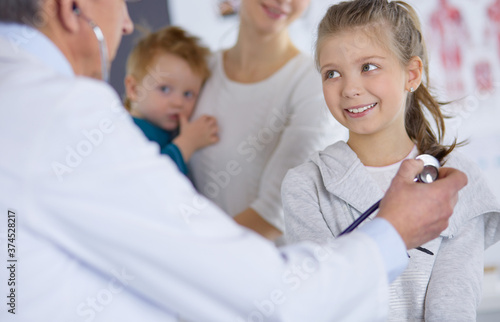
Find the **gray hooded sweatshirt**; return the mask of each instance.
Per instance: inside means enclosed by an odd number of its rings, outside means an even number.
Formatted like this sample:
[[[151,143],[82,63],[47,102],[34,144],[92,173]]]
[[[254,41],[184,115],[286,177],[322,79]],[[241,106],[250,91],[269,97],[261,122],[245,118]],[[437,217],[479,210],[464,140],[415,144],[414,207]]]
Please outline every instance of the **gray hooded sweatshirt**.
[[[480,301],[482,292],[483,262],[484,250],[500,239],[500,206],[484,180],[478,167],[459,152],[453,151],[447,159],[446,166],[456,168],[466,173],[469,184],[459,192],[459,199],[447,229],[442,232],[441,236],[421,246],[431,250],[435,255],[429,255],[414,249],[408,251],[410,258],[409,264],[405,272],[390,285],[390,304],[388,321],[476,321],[476,309]],[[382,189],[356,155],[345,142],[340,141],[315,154],[305,163],[288,171],[282,185],[282,197],[285,219],[285,238],[288,243],[306,240],[320,243],[339,234],[374,203],[383,197],[384,193]],[[375,213],[368,220],[373,219]]]

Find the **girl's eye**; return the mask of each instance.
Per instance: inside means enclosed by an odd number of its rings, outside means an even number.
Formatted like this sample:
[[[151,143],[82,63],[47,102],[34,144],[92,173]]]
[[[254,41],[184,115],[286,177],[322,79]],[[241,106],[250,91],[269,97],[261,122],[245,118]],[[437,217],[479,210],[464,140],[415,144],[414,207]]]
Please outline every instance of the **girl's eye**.
[[[195,97],[195,93],[192,91],[187,91],[185,92],[184,93],[184,97],[185,97],[189,99],[193,98]]]
[[[376,65],[372,64],[367,63],[369,64],[364,64],[362,68],[363,72],[366,72],[371,71],[379,68]]]
[[[166,94],[170,92],[171,91],[171,87],[169,86],[160,86],[160,90],[161,92]]]
[[[327,79],[331,79],[339,77],[341,75],[336,71],[327,71],[325,74],[325,78]]]

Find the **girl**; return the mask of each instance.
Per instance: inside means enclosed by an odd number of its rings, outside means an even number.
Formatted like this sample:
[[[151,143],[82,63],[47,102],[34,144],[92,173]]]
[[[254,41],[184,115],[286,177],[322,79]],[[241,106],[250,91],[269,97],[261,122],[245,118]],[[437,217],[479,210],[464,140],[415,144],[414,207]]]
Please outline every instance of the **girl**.
[[[317,65],[322,76],[324,97],[333,116],[350,131],[348,142],[338,142],[312,157],[308,162],[288,172],[283,182],[282,197],[284,203],[286,236],[288,241],[312,240],[318,242],[337,236],[368,208],[383,196],[403,159],[426,153],[433,155],[443,164],[460,169],[467,174],[470,183],[461,192],[448,228],[436,239],[422,246],[436,254],[431,255],[415,250],[409,250],[410,260],[407,270],[391,285],[389,321],[474,321],[481,294],[484,249],[500,239],[500,207],[474,164],[454,150],[455,144],[445,146],[441,144],[445,128],[439,104],[428,90],[428,62],[419,22],[415,11],[407,4],[401,1],[373,0],[356,0],[338,4],[331,7],[319,25],[316,52]],[[426,118],[427,113],[436,122],[437,134],[435,134]]]
[[[231,48],[213,54],[210,66],[212,73],[203,90],[194,117],[209,113],[217,119],[220,129],[220,142],[195,153],[190,164],[195,184],[200,192],[213,201],[238,222],[273,240],[279,237],[284,227],[280,189],[282,180],[287,170],[304,162],[310,154],[323,148],[328,144],[346,136],[345,131],[329,114],[321,94],[321,86],[311,58],[297,49],[289,37],[288,26],[304,13],[311,0],[242,0],[240,7],[240,27],[236,44]]]

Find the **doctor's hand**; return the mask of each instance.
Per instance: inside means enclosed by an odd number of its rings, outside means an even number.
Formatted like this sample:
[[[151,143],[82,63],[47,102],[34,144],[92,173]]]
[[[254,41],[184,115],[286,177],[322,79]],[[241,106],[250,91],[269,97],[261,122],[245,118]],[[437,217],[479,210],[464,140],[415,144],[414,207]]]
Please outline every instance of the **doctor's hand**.
[[[435,182],[426,184],[414,182],[414,178],[423,170],[423,162],[419,160],[405,160],[399,170],[381,203],[378,217],[388,220],[400,234],[408,250],[417,247],[437,237],[448,226],[448,222],[458,198],[458,191],[467,184],[467,177],[463,172],[450,168],[439,168],[439,178]]]

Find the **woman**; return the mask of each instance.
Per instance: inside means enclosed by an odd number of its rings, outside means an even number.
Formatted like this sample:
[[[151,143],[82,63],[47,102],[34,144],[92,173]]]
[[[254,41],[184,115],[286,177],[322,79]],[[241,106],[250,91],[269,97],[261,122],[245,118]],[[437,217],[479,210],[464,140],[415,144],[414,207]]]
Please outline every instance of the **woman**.
[[[345,136],[345,130],[329,116],[322,95],[320,75],[315,71],[312,59],[294,46],[288,34],[288,26],[302,14],[311,0],[242,0],[240,10],[240,27],[236,44],[231,48],[217,52],[211,58],[210,65],[212,73],[203,90],[193,119],[206,113],[215,116],[218,121],[220,139],[219,143],[199,151],[190,159],[193,178],[198,190],[235,218],[237,222],[254,230],[265,237],[274,240],[280,236],[284,226],[280,192],[281,182],[287,170],[302,163],[312,152],[319,150]]]

